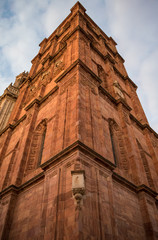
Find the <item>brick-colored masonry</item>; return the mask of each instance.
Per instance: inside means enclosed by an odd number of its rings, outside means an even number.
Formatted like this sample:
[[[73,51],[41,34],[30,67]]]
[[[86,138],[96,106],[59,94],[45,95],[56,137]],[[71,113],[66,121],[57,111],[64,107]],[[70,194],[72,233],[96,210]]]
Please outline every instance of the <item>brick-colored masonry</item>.
[[[158,136],[149,125],[136,92],[137,87],[127,74],[123,64],[124,60],[117,51],[115,41],[101,30],[86,13],[83,6],[78,1],[73,7],[70,14],[50,36],[41,42],[39,52],[32,61],[32,67],[26,78],[20,86],[18,97],[10,116],[8,125],[0,132],[0,240],[78,240],[109,240],[153,240],[158,239],[158,152]]]

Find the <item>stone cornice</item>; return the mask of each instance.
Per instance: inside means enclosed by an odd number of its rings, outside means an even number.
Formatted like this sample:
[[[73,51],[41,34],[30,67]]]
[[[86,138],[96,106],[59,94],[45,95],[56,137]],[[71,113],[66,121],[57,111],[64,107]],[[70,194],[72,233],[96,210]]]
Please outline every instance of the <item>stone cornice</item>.
[[[43,60],[42,64],[44,64],[48,59],[50,61],[49,66],[46,68],[45,69],[42,65],[41,69],[28,79],[26,79],[30,81],[31,84],[35,78],[43,71],[47,71],[45,70],[48,69],[50,66],[51,62],[55,60],[55,58],[59,55],[57,54],[61,54],[67,46],[66,42],[65,45],[60,49],[52,56],[48,54],[48,56]]]
[[[40,42],[39,46],[41,47],[43,44],[43,43],[49,41],[47,40],[49,39],[45,38]]]
[[[10,185],[10,186],[6,188],[0,192],[0,199],[4,196],[5,196],[9,194],[14,194],[12,193],[17,194],[19,189],[18,187],[14,185]]]
[[[43,179],[44,177],[44,172],[43,172],[39,174],[29,180],[23,184],[19,186],[11,185],[0,192],[0,199],[4,196],[6,196],[8,194],[13,194],[13,193],[17,194],[23,190],[29,187],[33,184],[34,184],[39,181]]]
[[[109,53],[106,53],[108,54],[104,56],[104,60],[108,59],[112,64],[115,64],[115,60],[113,59]]]
[[[76,31],[79,31],[83,33],[87,38],[90,42],[91,46],[104,60],[108,59],[112,64],[115,64],[115,60],[111,58],[113,57],[110,56],[110,54],[105,55],[105,56],[96,48],[95,47],[92,42],[90,37],[89,36],[82,27],[78,25],[65,39],[65,41],[69,39]],[[115,72],[119,74],[122,79],[125,80],[129,81],[134,87],[136,89],[137,89],[137,85],[127,76],[122,75],[118,69],[114,66],[113,67]],[[122,61],[124,61],[124,60],[118,52],[116,53],[113,52],[113,54],[115,57],[118,53],[118,56],[122,58]],[[109,48],[108,44],[107,47]],[[111,48],[110,51],[112,51]]]
[[[133,120],[137,125],[138,126],[139,126],[141,130],[147,129],[152,133],[154,134],[156,138],[158,138],[158,134],[148,125],[150,124],[145,123],[147,124],[143,124],[138,120],[131,114],[129,115],[132,121]]]
[[[70,33],[64,38],[65,44],[65,46],[64,46],[52,56],[48,55],[47,57],[48,58],[44,60],[44,62],[48,59],[49,59],[51,64],[51,60],[52,62],[54,58],[58,56],[58,54],[60,54],[66,47],[67,46],[66,41],[77,31],[79,31],[83,33],[87,38],[90,42],[90,44],[93,50],[95,50],[101,58],[105,60],[108,59],[113,65],[115,64],[115,60],[109,55],[111,54],[104,55],[94,46],[92,42],[90,37],[89,36],[85,31],[80,25],[76,26],[71,32],[72,33]],[[114,70],[124,81],[127,80],[135,87],[133,88],[137,88],[136,84],[127,76],[122,75],[119,71],[114,65],[113,68]],[[32,81],[43,69],[44,68],[40,69],[38,73],[36,73],[36,75],[32,77]],[[114,53],[113,51],[114,56],[117,55],[121,57],[122,58],[119,53]],[[108,46],[107,46],[108,48],[110,47]]]
[[[115,172],[112,173],[112,178],[116,181],[122,184],[132,190],[136,192],[137,188],[137,186],[128,180],[117,173]]]
[[[136,193],[144,192],[151,196],[151,197],[156,198],[156,197],[158,194],[158,193],[153,190],[147,186],[143,184],[138,186],[132,183],[132,182],[121,176],[118,173],[114,172],[113,171],[112,177],[114,180],[122,184]]]
[[[40,59],[42,55],[41,53],[38,53],[31,61],[32,64],[36,59]]]
[[[144,192],[151,196],[155,198],[158,194],[158,193],[153,190],[147,186],[143,184],[137,187],[137,191],[138,193],[143,192]]]
[[[102,94],[106,95],[111,101],[113,104],[114,102],[116,106],[117,105],[121,103],[128,111],[131,111],[132,110],[130,106],[122,99],[121,98],[117,100],[107,91],[101,86],[99,86],[99,90],[100,90]],[[158,139],[158,134],[148,125],[150,124],[145,123],[147,124],[143,124],[138,120],[130,113],[129,116],[131,119],[132,120],[141,128],[139,129],[145,130],[143,129],[147,129],[155,135],[155,137],[157,137]]]
[[[102,94],[107,96],[111,101],[111,102],[116,104],[116,100],[106,89],[101,86],[99,86],[98,90],[99,88],[99,90]]]
[[[13,85],[12,86],[12,82],[4,91],[3,95],[1,96],[0,97],[0,101],[7,96],[11,97],[11,98],[16,100],[18,96],[19,88],[18,88]]]
[[[98,153],[93,150],[80,141],[78,140],[71,145],[67,147],[51,158],[40,166],[43,170],[45,170],[50,167],[50,165],[54,164],[55,162],[64,157],[70,153],[70,151],[72,152],[76,150],[77,149],[83,152],[85,152],[87,153],[92,157],[101,163],[102,163],[111,170],[112,170],[116,167],[115,164],[111,162],[102,156]]]
[[[106,40],[104,43],[106,47],[113,56],[115,57],[116,53],[112,50],[106,42]]]
[[[35,104],[40,105],[40,100],[36,98],[34,99],[33,100],[30,104],[26,106],[24,110],[27,111]]]
[[[39,99],[36,98],[34,99],[33,100],[30,104],[25,107],[25,111],[27,111],[35,104],[39,105],[39,106],[50,96],[56,91],[57,91],[59,87],[57,86],[55,86],[52,90],[47,93],[43,98]]]
[[[102,81],[88,66],[79,59],[78,58],[75,62],[70,65],[71,66],[67,68],[55,81],[57,83],[69,72],[75,67],[78,65],[80,65],[83,69],[84,67],[84,70],[90,74],[91,74],[91,75],[100,85],[102,82]]]
[[[91,19],[85,12],[85,15],[83,16],[86,21],[86,22],[90,22],[90,24],[92,24],[99,29],[102,34],[101,36],[106,39],[111,39],[104,33],[106,32],[102,32],[104,31]],[[99,34],[98,36],[100,36]]]
[[[99,86],[99,90],[102,94],[107,96],[111,101],[113,103],[117,106],[117,105],[121,104],[129,111],[131,111],[132,110],[130,106],[121,98],[120,98],[116,100],[107,90],[106,92],[106,88],[105,90],[102,86]]]
[[[117,52],[115,55],[116,57],[120,58],[123,63],[125,62],[125,61],[121,55]]]
[[[40,100],[38,99],[33,99],[33,100],[25,109],[25,111],[27,111],[35,104],[39,105],[39,106],[50,96],[56,91],[57,91],[59,87],[57,86],[55,86],[51,91],[42,98]],[[16,126],[20,124],[20,122],[22,122],[27,116],[26,114],[24,115],[18,120],[13,124],[9,124],[0,132],[0,136],[1,135],[9,129],[12,129],[13,130]]]
[[[26,114],[24,115],[18,120],[13,124],[10,124],[10,123],[0,132],[0,136],[9,129],[13,130],[17,125],[18,125],[26,118]]]
[[[124,79],[131,83],[134,87],[136,90],[138,88],[136,84],[135,84],[127,75]]]
[[[122,75],[122,74],[114,65],[113,67],[114,71],[121,77],[121,79],[125,81],[126,80],[127,80],[133,85],[135,89],[137,89],[137,85],[127,76]]]
[[[102,82],[102,81],[89,67],[79,59],[78,62],[79,65],[87,72],[96,80],[97,80],[97,81],[100,85]]]
[[[79,65],[86,71],[91,74],[92,77],[97,80],[97,81],[99,84],[103,81],[90,69],[79,59],[77,59],[74,63],[59,76],[55,81],[57,83],[70,71],[76,66]],[[99,86],[99,90],[111,100],[111,102],[115,103],[115,105],[122,104],[124,105],[129,112],[131,109],[126,103],[126,102],[120,99],[118,100],[112,97],[112,95],[108,92],[101,86]],[[40,99],[35,99],[24,109],[27,111],[35,104],[41,105],[40,104],[43,102],[52,94],[58,89],[58,86],[57,86],[54,88],[43,98],[39,100]],[[158,137],[158,134],[147,124],[143,125],[131,114],[130,113],[130,118],[136,122],[139,127],[143,130],[143,129],[147,129],[151,132],[154,133],[155,136]],[[20,123],[18,122],[24,121],[22,120],[26,117],[25,114],[22,118],[17,121],[17,123],[7,125],[0,133],[0,135],[5,132],[8,128],[13,129]]]
[[[53,59],[55,59],[56,55],[57,57],[58,55],[59,54],[65,50],[67,46],[66,42],[65,41],[65,45],[60,49],[52,56],[49,55],[48,57],[51,62]],[[45,62],[47,60],[46,58]],[[42,62],[42,64],[43,64],[43,63]]]
[[[18,96],[10,92],[6,92],[1,96],[0,97],[0,101],[2,101],[2,99],[3,99],[7,96],[11,98],[16,100]]]
[[[104,60],[108,59],[112,64],[115,64],[115,60],[111,58],[113,57],[110,56],[110,54],[104,55],[92,44],[94,43],[90,43],[91,48],[96,52],[97,52],[98,55]]]
[[[130,106],[122,99],[121,98],[117,100],[107,91],[101,86],[99,86],[99,91],[103,94],[107,96],[111,102],[115,104],[116,105],[121,104],[129,111],[131,111],[132,110]],[[146,123],[147,124],[143,124],[138,120],[130,113],[129,116],[131,119],[132,120],[138,125],[141,130],[147,129],[152,133],[154,134],[156,138],[158,138],[158,134]]]
[[[115,44],[113,45],[117,45],[116,41],[110,36],[109,39]]]
[[[119,105],[120,103],[129,111],[133,110],[132,109],[122,98],[118,98],[120,99],[116,100],[116,104]]]
[[[0,192],[0,199],[9,194],[17,194],[25,189],[38,182],[44,179],[45,174],[44,172],[55,164],[60,160],[67,156],[68,154],[78,150],[88,155],[93,158],[93,160],[103,165],[108,168],[112,173],[112,179],[124,186],[128,189],[138,194],[142,192],[143,192],[149,195],[156,200],[155,198],[157,197],[158,193],[153,190],[145,185],[143,184],[138,186],[133,183],[117,173],[113,171],[116,167],[116,165],[105,158],[87,146],[83,143],[79,141],[77,141],[72,144],[42,164],[40,166],[44,171],[27,181],[23,184],[19,186],[12,185],[8,187]]]

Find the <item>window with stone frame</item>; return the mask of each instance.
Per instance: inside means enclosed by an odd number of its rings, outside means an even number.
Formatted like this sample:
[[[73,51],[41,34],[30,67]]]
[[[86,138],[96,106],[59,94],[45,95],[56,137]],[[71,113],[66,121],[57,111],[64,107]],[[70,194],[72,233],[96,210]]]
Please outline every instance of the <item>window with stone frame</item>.
[[[154,182],[152,177],[148,161],[148,157],[147,154],[138,140],[137,138],[136,140],[138,147],[140,155],[143,165],[146,176],[149,186],[150,187],[154,189],[155,190]]]
[[[11,150],[11,156],[7,171],[4,181],[3,185],[3,189],[7,188],[11,183],[12,177],[14,170],[15,165],[16,153],[18,149],[19,143],[19,141],[18,141],[15,146],[13,150],[12,152]]]
[[[125,145],[123,137],[123,134],[120,128],[116,122],[115,121],[115,120],[110,118],[109,121],[109,129],[111,142],[113,154],[115,163],[118,167],[120,169],[125,170],[123,171],[128,172],[129,170],[129,166],[127,156]]]
[[[30,149],[30,150],[26,167],[25,174],[26,175],[28,174],[39,167],[42,159],[42,157],[44,146],[46,132],[47,126],[46,121],[45,119],[41,121],[36,128],[33,133]]]

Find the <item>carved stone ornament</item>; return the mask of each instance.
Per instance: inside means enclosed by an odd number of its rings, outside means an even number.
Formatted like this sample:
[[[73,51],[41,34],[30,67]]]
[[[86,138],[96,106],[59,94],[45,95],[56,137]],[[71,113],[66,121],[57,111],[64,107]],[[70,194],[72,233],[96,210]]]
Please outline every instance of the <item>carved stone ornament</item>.
[[[54,69],[53,73],[54,77],[58,75],[60,72],[64,70],[64,68],[65,64],[64,64],[63,60],[59,60],[55,62]]]
[[[120,85],[116,80],[113,84],[115,92],[118,96],[124,99],[124,96],[123,91]]]
[[[71,171],[72,179],[72,191],[74,198],[76,202],[76,211],[77,209],[80,210],[81,208],[81,203],[83,196],[85,193],[85,174],[84,174],[85,172],[81,170],[77,170],[79,171]]]
[[[48,72],[44,72],[41,77],[41,82],[40,80],[41,84],[42,84],[46,86],[51,80],[50,79],[50,71],[46,71]]]

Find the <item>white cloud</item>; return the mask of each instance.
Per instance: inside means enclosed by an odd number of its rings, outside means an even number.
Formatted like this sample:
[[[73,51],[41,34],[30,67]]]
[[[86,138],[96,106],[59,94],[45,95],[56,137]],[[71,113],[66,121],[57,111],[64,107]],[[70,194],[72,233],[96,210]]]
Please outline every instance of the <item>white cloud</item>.
[[[94,0],[90,1],[80,0],[87,10],[88,15],[100,26],[107,35],[111,35],[118,44],[118,51],[124,58],[126,60],[125,65],[129,75],[138,86],[138,92],[152,127],[156,130],[158,130],[158,109],[156,105],[158,101],[156,92],[157,88],[157,77],[156,73],[157,63],[157,53],[158,47],[157,45],[158,31],[157,27],[158,17],[157,11],[158,7],[158,0],[148,0]],[[46,37],[48,37],[70,12],[69,9],[77,2],[74,0],[69,0],[65,2],[64,0],[47,0],[43,1],[39,0],[0,0],[0,56],[0,96],[11,81],[14,82],[15,76],[26,69],[28,72],[31,66],[31,61],[38,52],[39,49],[38,44]]]
[[[126,0],[106,0],[107,8],[106,14],[107,14],[111,32],[112,35],[118,44],[118,50],[125,60],[125,64],[127,71],[129,75],[132,79],[138,86],[138,93],[144,109],[151,125],[158,132],[158,110],[157,105],[158,99],[157,94],[158,86],[156,70],[157,69],[158,47],[157,43],[158,33],[157,23],[158,21],[157,8],[158,10],[158,1],[154,0],[149,1],[143,0],[132,0],[134,1]]]
[[[0,55],[1,53],[0,63],[1,67],[0,72],[0,80],[1,84],[0,91],[0,96],[5,88],[10,80],[11,78],[13,83],[16,75],[25,70],[29,71],[31,66],[31,61],[38,52],[39,48],[39,43],[46,37],[50,35],[61,22],[69,13],[69,9],[65,12],[65,8],[61,8],[61,2],[64,6],[64,0],[60,1],[56,1],[44,0],[46,1],[36,0],[31,1],[23,0],[7,0],[0,3],[0,36],[2,36],[0,39]],[[72,1],[67,1],[68,4],[73,5]]]

